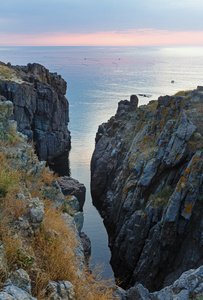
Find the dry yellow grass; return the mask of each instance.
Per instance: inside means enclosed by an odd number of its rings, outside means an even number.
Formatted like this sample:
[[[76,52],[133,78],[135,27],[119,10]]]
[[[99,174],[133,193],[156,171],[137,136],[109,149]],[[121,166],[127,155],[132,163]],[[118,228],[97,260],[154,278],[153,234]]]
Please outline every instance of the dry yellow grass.
[[[15,227],[16,221],[18,222],[18,218],[22,216],[28,216],[29,210],[27,201],[15,196],[25,187],[33,197],[40,196],[44,185],[50,185],[53,179],[58,177],[45,168],[42,173],[41,177],[36,178],[33,176],[25,176],[24,171],[19,171],[15,166],[14,170],[12,160],[7,157],[5,153],[1,152],[0,155],[0,238],[3,242],[5,246],[5,251],[10,272],[18,268],[22,268],[28,272],[33,283],[33,295],[38,299],[46,299],[45,293],[45,289],[49,281],[67,280],[73,284],[77,299],[83,300],[87,299],[98,300],[112,300],[112,291],[107,287],[112,283],[101,279],[97,272],[90,272],[84,268],[79,274],[79,265],[75,252],[75,248],[79,244],[76,235],[72,228],[68,227],[61,211],[53,206],[51,202],[45,200],[45,214],[44,219],[40,228],[36,234],[31,236],[26,236]],[[26,250],[30,249],[30,255]]]
[[[180,91],[174,94],[174,96],[185,96],[187,92],[188,93],[193,91],[191,90],[184,90],[186,91],[183,90],[181,91]]]
[[[49,280],[55,281],[64,280],[68,280],[74,285],[77,299],[109,300],[112,299],[112,292],[107,287],[107,282],[101,280],[95,273],[91,274],[84,269],[80,277],[78,274],[78,263],[75,254],[75,247],[77,246],[78,242],[72,229],[67,226],[60,210],[56,210],[49,202],[46,202],[45,217],[41,229],[35,238],[34,245],[34,249],[37,260],[37,264],[40,265],[43,272],[37,274],[35,281],[36,282],[34,292],[34,296],[43,300],[45,289]]]
[[[0,233],[2,241],[3,241],[6,255],[8,265],[10,270],[15,269],[17,264],[18,258],[18,249],[20,249],[21,243],[21,239],[19,235],[13,235],[10,228],[8,226],[7,222],[4,221],[3,224],[1,223]]]
[[[47,185],[50,185],[54,179],[58,178],[59,175],[57,173],[55,174],[47,168],[45,167],[42,173],[41,178],[43,182]]]
[[[18,198],[14,192],[9,192],[4,199],[4,212],[12,217],[12,219],[16,220],[24,215],[25,215],[27,209],[27,204],[25,200],[23,199]]]
[[[19,183],[21,179],[21,175],[19,171],[13,168],[12,169],[11,163],[12,165],[12,160],[7,159],[6,154],[3,152],[1,152],[0,155],[0,198],[5,196],[8,193],[9,189],[13,187]]]
[[[24,82],[17,76],[17,75],[16,71],[12,69],[7,66],[4,65],[0,65],[0,80],[5,80],[14,81],[20,83]]]

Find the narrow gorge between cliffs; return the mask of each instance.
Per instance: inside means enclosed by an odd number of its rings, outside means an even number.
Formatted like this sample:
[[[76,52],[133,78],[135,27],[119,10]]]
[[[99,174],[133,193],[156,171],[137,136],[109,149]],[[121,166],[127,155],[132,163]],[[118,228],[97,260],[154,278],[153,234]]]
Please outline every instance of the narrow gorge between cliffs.
[[[94,150],[96,133],[99,125],[108,120],[111,116],[115,115],[117,104],[120,100],[129,99],[131,94],[142,94],[139,98],[139,105],[147,104],[151,100],[157,99],[161,95],[169,94],[171,95],[183,89],[193,89],[202,84],[203,74],[203,65],[202,48],[186,48],[183,56],[183,48],[145,47],[2,47],[0,50],[0,60],[6,62],[10,62],[14,65],[24,65],[35,62],[42,64],[52,72],[56,72],[62,76],[67,82],[68,87],[66,96],[69,101],[70,107],[70,118],[69,129],[71,133],[71,150],[69,156],[69,164],[66,159],[67,168],[70,164],[70,176],[85,184],[87,190],[86,195],[86,201],[84,209],[85,219],[83,230],[90,238],[92,243],[92,264],[97,265],[105,264],[103,269],[105,278],[113,277],[113,273],[109,264],[110,256],[107,234],[101,218],[99,214],[92,204],[90,192],[90,162],[92,154]],[[174,85],[170,82],[174,79]]]

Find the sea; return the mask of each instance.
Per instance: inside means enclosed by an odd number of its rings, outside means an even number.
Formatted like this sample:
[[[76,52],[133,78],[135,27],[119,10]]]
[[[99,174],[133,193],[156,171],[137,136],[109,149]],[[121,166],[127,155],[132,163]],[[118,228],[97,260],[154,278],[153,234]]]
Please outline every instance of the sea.
[[[43,65],[51,71],[60,74],[67,82],[67,97],[70,107],[70,118],[69,129],[71,133],[71,149],[68,163],[64,162],[63,174],[69,174],[86,185],[86,199],[84,209],[84,222],[83,231],[89,236],[92,246],[92,254],[90,262],[90,268],[101,267],[105,279],[113,278],[113,272],[109,263],[110,259],[110,251],[108,247],[108,237],[100,215],[92,203],[90,191],[90,160],[94,150],[96,133],[99,125],[106,121],[116,113],[118,101],[128,99],[133,94],[138,95],[140,105],[145,105],[151,100],[156,100],[161,95],[172,95],[181,90],[195,89],[199,85],[203,85],[203,47],[78,47],[0,47],[0,61],[9,62],[13,65],[24,65],[35,62]],[[61,160],[67,160],[67,156],[63,156]]]

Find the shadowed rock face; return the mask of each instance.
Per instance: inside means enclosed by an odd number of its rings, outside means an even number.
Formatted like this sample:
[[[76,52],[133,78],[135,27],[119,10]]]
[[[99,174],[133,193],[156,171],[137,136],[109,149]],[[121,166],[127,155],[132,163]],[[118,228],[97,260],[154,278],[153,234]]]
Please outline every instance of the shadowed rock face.
[[[203,176],[202,172],[203,124],[202,113],[203,94],[200,88],[183,96],[169,96],[161,97],[156,101],[152,101],[147,105],[129,110],[130,102],[121,102],[116,115],[107,122],[99,126],[96,138],[96,144],[91,163],[91,190],[94,204],[99,210],[102,216],[109,235],[109,243],[112,255],[111,262],[115,275],[125,288],[132,286],[137,282],[142,283],[152,292],[172,283],[186,270],[200,266],[203,261],[203,224],[202,215],[203,211],[202,192]]]
[[[14,103],[14,118],[17,122],[19,131],[27,135],[29,140],[33,140],[36,144],[38,155],[40,160],[46,160],[50,161],[53,158],[58,156],[67,149],[70,149],[70,133],[67,127],[69,119],[69,105],[65,96],[67,84],[57,73],[51,73],[44,67],[38,64],[29,64],[26,66],[8,66],[8,70],[12,75],[10,80],[0,80],[0,94]]]

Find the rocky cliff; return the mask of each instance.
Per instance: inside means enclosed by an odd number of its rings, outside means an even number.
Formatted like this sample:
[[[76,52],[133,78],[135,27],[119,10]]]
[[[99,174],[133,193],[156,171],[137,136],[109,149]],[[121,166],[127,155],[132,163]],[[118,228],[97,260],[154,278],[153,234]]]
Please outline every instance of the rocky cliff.
[[[94,204],[102,214],[109,237],[109,245],[112,253],[111,262],[116,277],[121,283],[124,288],[128,288],[139,282],[152,292],[173,283],[183,272],[191,268],[199,267],[203,262],[203,196],[202,185],[203,181],[202,166],[203,134],[203,87],[198,87],[195,91],[181,92],[174,96],[159,97],[158,101],[150,101],[148,105],[138,107],[138,98],[134,96],[129,100],[119,102],[117,113],[106,123],[100,124],[96,137],[96,144],[91,163],[91,190]]]
[[[70,149],[70,133],[67,127],[69,119],[69,105],[65,96],[67,85],[65,81],[56,73],[51,73],[44,67],[36,63],[25,66],[12,66],[9,64],[0,63],[0,95],[13,102],[14,108],[13,118],[17,121],[18,132],[19,131],[28,136],[29,140],[33,140],[35,143],[39,159],[48,161],[64,152],[66,149]]]

